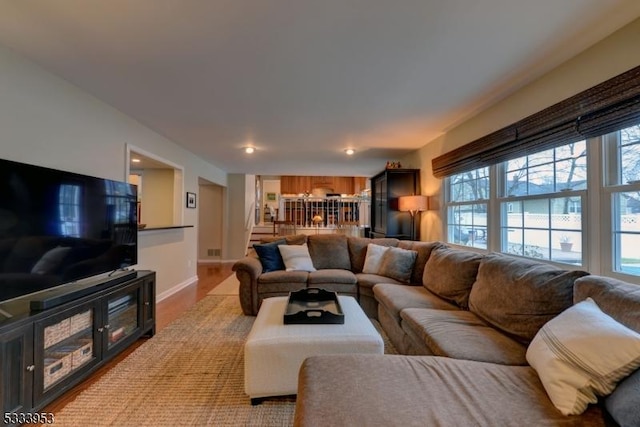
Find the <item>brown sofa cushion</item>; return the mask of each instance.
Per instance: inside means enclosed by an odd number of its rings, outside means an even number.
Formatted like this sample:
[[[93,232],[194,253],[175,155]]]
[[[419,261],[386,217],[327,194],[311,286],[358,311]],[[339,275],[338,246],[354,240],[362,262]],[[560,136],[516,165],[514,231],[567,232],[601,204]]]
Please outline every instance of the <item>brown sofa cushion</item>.
[[[384,253],[378,274],[387,277],[406,283],[410,281],[417,255],[416,251],[409,250],[393,247],[391,247]]]
[[[324,235],[312,235],[308,237],[307,242],[311,258],[316,269],[338,269],[351,270],[351,265],[348,248],[347,237],[343,235],[335,234],[326,234]]]
[[[425,266],[433,250],[440,247],[447,247],[444,243],[436,241],[436,242],[407,241],[403,240],[398,243],[398,247],[404,249],[416,251],[417,255],[414,265],[410,281],[413,284],[421,284]]]
[[[394,238],[375,238],[375,239],[356,237],[348,237],[348,249],[351,262],[351,269],[355,274],[362,273],[367,251],[367,245],[370,243],[376,244],[382,246],[398,246],[399,240]]]
[[[526,343],[530,342],[541,327],[548,321],[573,304],[573,281],[589,273],[580,271],[567,271],[537,261],[518,258],[500,254],[488,254],[483,258],[478,271],[477,279],[472,288],[469,300],[469,309],[495,327]]]
[[[416,340],[425,344],[431,353],[437,356],[444,356],[459,359],[470,360],[509,365],[527,365],[526,356],[526,347],[490,326],[472,312],[460,310],[408,309],[403,310],[400,315],[402,319],[402,328]]]
[[[286,244],[291,245],[301,245],[307,243],[307,235],[301,234],[295,234],[297,235],[275,236],[265,236],[259,239],[261,243],[269,243],[285,238]]]
[[[581,416],[563,416],[553,405],[533,369],[525,366],[510,366],[430,356],[346,354],[313,356],[303,362],[299,375],[299,383],[294,422],[294,427],[329,426],[534,426],[581,427],[605,426],[600,407],[593,405]]]
[[[468,307],[469,294],[472,286],[475,280],[482,255],[475,252],[457,249],[443,247],[434,249],[426,263],[422,280],[423,286],[435,294],[464,308]]]
[[[378,303],[394,318],[397,323],[400,323],[400,312],[406,308],[430,308],[444,310],[458,310],[457,306],[435,295],[423,287],[401,285],[389,283],[378,283],[373,288],[373,292]]]
[[[617,321],[634,330],[640,333],[640,286],[621,281],[617,279],[593,275],[576,279],[573,291],[573,302],[577,303],[584,300],[590,296],[602,310]]]

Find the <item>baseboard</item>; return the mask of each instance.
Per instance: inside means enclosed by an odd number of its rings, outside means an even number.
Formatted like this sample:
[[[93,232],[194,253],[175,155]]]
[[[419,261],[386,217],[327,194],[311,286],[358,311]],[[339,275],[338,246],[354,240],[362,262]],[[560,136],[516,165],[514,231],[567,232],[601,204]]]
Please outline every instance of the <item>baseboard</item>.
[[[157,295],[156,299],[156,303],[161,301],[171,296],[192,285],[196,284],[198,280],[198,276],[196,275],[169,289]]]

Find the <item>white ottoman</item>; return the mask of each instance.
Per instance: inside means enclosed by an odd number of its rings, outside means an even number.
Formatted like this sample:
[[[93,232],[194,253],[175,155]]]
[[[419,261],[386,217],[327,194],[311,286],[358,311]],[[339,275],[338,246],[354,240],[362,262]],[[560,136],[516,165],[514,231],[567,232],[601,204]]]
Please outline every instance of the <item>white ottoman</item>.
[[[245,392],[250,396],[252,404],[260,403],[262,397],[297,394],[298,371],[303,361],[309,356],[323,354],[356,353],[384,354],[384,343],[382,338],[353,297],[338,296],[345,318],[344,324],[294,324],[284,325],[283,319],[288,297],[275,297],[264,299],[244,347],[244,376]]]

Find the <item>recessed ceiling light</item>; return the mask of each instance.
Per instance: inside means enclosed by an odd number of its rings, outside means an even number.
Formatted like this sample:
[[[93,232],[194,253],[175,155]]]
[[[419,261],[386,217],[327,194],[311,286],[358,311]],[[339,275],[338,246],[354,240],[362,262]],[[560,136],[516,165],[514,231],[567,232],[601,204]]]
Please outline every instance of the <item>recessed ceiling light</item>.
[[[352,156],[355,152],[355,150],[351,148],[349,148],[345,150],[345,153],[350,156],[351,154]]]
[[[140,163],[141,161],[140,159],[136,158],[132,158],[131,161],[133,163]]]
[[[255,150],[255,148],[250,146],[244,148],[245,153],[250,154],[254,152]]]

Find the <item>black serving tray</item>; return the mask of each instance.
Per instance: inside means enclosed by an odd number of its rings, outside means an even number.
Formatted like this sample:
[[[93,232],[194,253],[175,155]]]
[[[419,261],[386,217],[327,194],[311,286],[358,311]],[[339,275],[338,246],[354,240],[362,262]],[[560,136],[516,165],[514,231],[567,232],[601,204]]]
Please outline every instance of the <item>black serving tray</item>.
[[[290,292],[288,301],[284,315],[284,324],[344,324],[344,314],[341,307],[336,293],[319,288],[309,288],[298,291]]]

